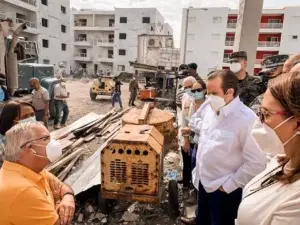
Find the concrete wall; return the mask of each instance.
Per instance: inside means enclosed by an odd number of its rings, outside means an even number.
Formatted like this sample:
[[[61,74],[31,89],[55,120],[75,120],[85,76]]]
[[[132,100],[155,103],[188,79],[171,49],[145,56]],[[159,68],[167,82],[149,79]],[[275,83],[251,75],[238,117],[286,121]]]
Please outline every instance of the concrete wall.
[[[286,7],[284,11],[285,11],[284,16],[284,20],[281,39],[280,54],[290,54],[299,53],[300,51],[300,28],[299,30],[300,24],[300,7]],[[298,36],[297,40],[293,39],[292,40],[292,36]]]

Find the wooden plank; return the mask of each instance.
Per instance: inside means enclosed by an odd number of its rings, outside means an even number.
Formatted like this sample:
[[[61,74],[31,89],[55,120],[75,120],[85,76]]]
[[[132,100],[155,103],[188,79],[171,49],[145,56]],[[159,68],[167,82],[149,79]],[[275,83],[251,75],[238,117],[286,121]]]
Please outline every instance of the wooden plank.
[[[79,155],[70,162],[66,168],[64,168],[62,172],[57,176],[59,180],[60,179],[61,181],[65,181],[64,180],[69,173],[71,169],[72,169],[74,165],[80,157],[82,154],[81,152]]]
[[[143,125],[141,124],[145,124],[150,110],[151,106],[149,103],[145,103],[147,104],[144,104],[143,108],[138,118],[138,124]]]
[[[89,142],[93,140],[96,136],[96,134],[94,133],[92,134],[91,134],[84,139],[84,142]]]
[[[47,168],[48,171],[52,171],[54,169],[60,168],[70,161],[71,160],[73,159],[83,152],[84,148],[81,148],[77,149],[69,155],[65,157],[64,158],[53,165]]]
[[[93,112],[91,112],[73,123],[64,128],[51,132],[51,136],[55,139],[62,139],[63,137],[67,137],[73,131],[90,123],[93,122],[98,119],[102,117],[101,116]]]
[[[72,145],[74,141],[71,141],[66,138],[65,139],[61,139],[57,141],[62,145],[62,150],[66,149],[67,148]]]

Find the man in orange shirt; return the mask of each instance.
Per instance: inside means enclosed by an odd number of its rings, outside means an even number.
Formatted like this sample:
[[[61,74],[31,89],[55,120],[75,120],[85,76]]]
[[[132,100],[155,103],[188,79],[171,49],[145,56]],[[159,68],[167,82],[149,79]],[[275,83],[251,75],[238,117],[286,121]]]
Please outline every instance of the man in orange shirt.
[[[5,154],[5,160],[3,166],[0,171],[0,225],[66,225],[71,224],[73,217],[75,208],[74,193],[72,189],[58,180],[55,176],[48,172],[44,169],[49,163],[54,161],[60,157],[62,153],[61,145],[50,137],[48,130],[41,123],[35,122],[18,123],[6,133]]]

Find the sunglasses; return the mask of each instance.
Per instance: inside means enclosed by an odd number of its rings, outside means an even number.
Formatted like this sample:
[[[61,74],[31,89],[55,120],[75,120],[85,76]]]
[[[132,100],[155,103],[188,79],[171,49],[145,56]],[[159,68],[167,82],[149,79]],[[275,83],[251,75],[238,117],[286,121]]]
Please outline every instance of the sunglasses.
[[[261,107],[257,113],[257,115],[262,123],[264,123],[267,118],[274,115],[289,115],[291,114],[285,111],[280,111],[276,112],[268,111],[262,108]]]
[[[193,93],[200,92],[201,92],[204,90],[202,89],[195,89],[190,91]]]

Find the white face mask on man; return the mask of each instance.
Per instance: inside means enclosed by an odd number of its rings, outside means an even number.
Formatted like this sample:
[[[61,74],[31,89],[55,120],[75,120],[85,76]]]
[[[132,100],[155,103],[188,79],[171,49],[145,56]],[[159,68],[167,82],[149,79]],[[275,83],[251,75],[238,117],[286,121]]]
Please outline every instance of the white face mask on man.
[[[276,133],[277,132],[274,131],[294,117],[292,116],[287,119],[278,125],[273,129],[268,126],[267,124],[263,123],[258,119],[255,123],[252,129],[252,136],[255,141],[263,152],[275,155],[278,154],[283,154],[285,153],[284,148],[284,146],[290,142],[295,136],[300,135],[300,132],[296,132],[289,140],[284,143],[282,143],[282,142]]]
[[[230,69],[233,73],[237,73],[241,71],[241,63],[237,62],[234,62],[230,64]]]
[[[212,109],[216,112],[217,112],[223,107],[227,104],[226,103],[224,99],[225,98],[219,97],[221,96],[211,95],[207,95],[207,98],[209,102]]]
[[[53,139],[51,139],[49,143],[46,146],[46,156],[41,155],[37,154],[34,150],[32,150],[36,156],[47,159],[51,162],[53,162],[57,160],[62,154],[62,148],[61,144],[57,141]],[[35,145],[38,146],[43,146],[41,145]]]

